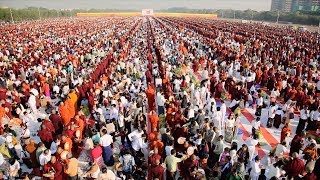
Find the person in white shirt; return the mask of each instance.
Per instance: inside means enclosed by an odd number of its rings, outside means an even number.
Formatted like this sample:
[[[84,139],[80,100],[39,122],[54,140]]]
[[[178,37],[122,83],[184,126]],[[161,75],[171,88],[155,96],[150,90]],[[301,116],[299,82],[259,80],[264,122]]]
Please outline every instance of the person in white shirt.
[[[255,138],[255,135],[257,135],[257,132],[255,132],[260,130],[261,123],[260,118],[261,117],[257,117],[256,119],[252,121],[252,134]]]
[[[118,111],[118,109],[117,111],[116,106],[117,105],[113,104],[111,106],[109,117],[110,120],[115,119],[117,122],[118,119],[118,114],[119,116]]]
[[[142,135],[144,134],[143,130],[140,128],[132,132],[128,135],[129,140],[132,142],[132,147],[135,151],[139,151],[142,147],[143,149],[145,144],[143,141]]]
[[[43,166],[47,164],[49,161],[50,163],[51,157],[51,153],[49,149],[47,149],[41,153],[39,157],[39,162],[43,169]]]
[[[12,179],[16,179],[14,178],[18,175],[18,171],[20,170],[20,164],[16,159],[12,158],[10,159],[9,160],[9,178]]]
[[[268,168],[268,170],[266,174],[267,179],[271,179],[272,177],[276,177],[277,179],[280,178],[281,174],[280,166],[278,162],[273,164]]]
[[[282,157],[284,157],[282,156],[289,152],[289,150],[286,146],[286,142],[285,141],[283,142],[282,143],[277,145],[274,155],[275,153],[275,156],[277,156],[281,158]]]
[[[102,173],[100,174],[98,179],[101,180],[115,180],[116,178],[115,173],[114,175],[113,171],[110,170],[105,167],[103,167],[101,171]]]
[[[31,134],[29,129],[28,128],[26,124],[22,124],[21,126],[23,130],[22,134],[21,134],[20,138],[23,143],[23,144],[28,141],[29,141],[30,137]]]
[[[258,180],[259,176],[261,172],[260,163],[260,157],[258,156],[257,155],[252,163],[251,167],[252,167],[250,174],[251,179],[254,180]]]
[[[274,119],[277,107],[276,106],[274,102],[272,102],[269,108],[268,113],[268,119],[267,126],[268,128],[272,127],[272,126]]]
[[[250,161],[253,160],[254,155],[255,157],[256,151],[256,146],[258,143],[258,141],[256,137],[255,138],[255,134],[253,137],[249,137],[246,142],[247,146],[248,146],[249,158]]]
[[[303,109],[300,110],[300,119],[296,130],[296,134],[300,134],[305,128],[306,124],[307,121],[310,116],[310,111],[308,110],[308,106],[304,106]]]
[[[100,144],[103,150],[103,159],[106,165],[113,165],[114,162],[113,157],[113,152],[111,146],[111,145],[113,142],[113,138],[112,136],[108,134],[106,129],[103,129],[102,132],[100,139]]]
[[[274,119],[273,126],[277,128],[277,129],[279,128],[282,121],[284,115],[281,107],[278,107],[278,108],[275,113],[275,117]]]
[[[168,143],[168,144],[165,148],[166,156],[170,156],[171,154],[171,150],[174,149],[173,144],[174,143],[170,140]]]
[[[220,109],[221,113],[222,121],[223,123],[226,115],[226,112],[227,108],[225,103],[222,99],[221,102]]]
[[[164,105],[166,100],[163,94],[163,92],[157,92],[156,99],[157,104],[158,108],[158,114],[164,114],[165,112]]]
[[[59,144],[60,146],[60,141],[57,137],[51,144],[50,148],[51,154],[55,154],[57,151]]]

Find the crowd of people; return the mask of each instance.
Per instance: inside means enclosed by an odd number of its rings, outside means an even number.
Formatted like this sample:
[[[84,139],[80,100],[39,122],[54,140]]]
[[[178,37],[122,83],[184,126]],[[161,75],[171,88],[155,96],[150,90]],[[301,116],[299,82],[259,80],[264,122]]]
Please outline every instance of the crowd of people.
[[[316,180],[320,175],[320,161],[318,151],[320,136],[320,108],[319,103],[320,83],[319,64],[320,56],[319,35],[311,32],[298,32],[288,28],[220,21],[210,19],[167,17],[107,17],[103,18],[73,18],[36,22],[25,22],[1,27],[0,50],[0,135],[0,179],[98,179],[104,180],[159,179],[228,179],[301,179]],[[277,129],[281,131],[276,144],[269,144],[264,157],[259,155],[258,149],[262,144],[262,136],[271,129]],[[241,129],[244,117],[243,112],[250,110],[255,118],[246,129]]]

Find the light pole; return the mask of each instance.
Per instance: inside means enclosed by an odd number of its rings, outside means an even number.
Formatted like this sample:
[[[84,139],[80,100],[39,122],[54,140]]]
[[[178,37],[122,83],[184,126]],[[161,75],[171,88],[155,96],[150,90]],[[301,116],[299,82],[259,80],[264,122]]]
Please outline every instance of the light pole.
[[[278,25],[280,14],[279,9],[277,12],[277,22],[276,22]]]

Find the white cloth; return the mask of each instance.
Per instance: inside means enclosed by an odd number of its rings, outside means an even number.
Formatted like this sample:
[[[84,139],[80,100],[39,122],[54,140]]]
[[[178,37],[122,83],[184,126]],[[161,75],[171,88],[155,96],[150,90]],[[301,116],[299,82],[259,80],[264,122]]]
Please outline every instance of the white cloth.
[[[41,166],[43,166],[48,163],[51,159],[51,154],[50,149],[48,155],[44,155],[46,154],[44,152],[40,154],[39,158],[39,162]]]
[[[100,144],[102,147],[106,147],[112,144],[113,143],[113,139],[111,135],[107,134],[106,134],[101,137],[100,138]]]
[[[273,177],[279,178],[281,175],[280,169],[277,167],[273,167],[275,166],[271,165],[266,174],[267,179],[271,179]]]
[[[300,112],[300,118],[304,120],[307,120],[310,114],[310,111],[308,110],[302,109]]]
[[[136,130],[132,132],[128,135],[129,140],[132,142],[132,147],[135,151],[139,151],[141,148],[145,148],[146,144],[143,142],[142,137],[143,132],[138,132],[140,131]]]
[[[276,148],[275,155],[276,156],[280,157],[284,155],[285,153],[289,152],[288,148],[281,144],[278,144]]]
[[[258,180],[258,178],[261,172],[260,165],[260,161],[256,162],[254,162],[256,161],[252,162],[252,169],[250,173],[250,175],[252,179],[253,180]]]

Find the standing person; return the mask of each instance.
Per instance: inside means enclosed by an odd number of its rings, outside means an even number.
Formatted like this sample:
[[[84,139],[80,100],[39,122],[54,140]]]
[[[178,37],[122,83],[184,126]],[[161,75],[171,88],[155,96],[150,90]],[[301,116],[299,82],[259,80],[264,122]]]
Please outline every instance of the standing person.
[[[225,141],[229,143],[231,143],[233,139],[235,123],[234,114],[231,114],[227,120],[226,119],[225,126]]]
[[[180,158],[177,158],[176,155],[176,150],[172,149],[174,150],[171,150],[171,155],[166,157],[165,161],[163,162],[166,164],[167,170],[167,180],[173,180],[175,179],[178,165],[178,163],[188,158],[186,157],[188,156],[184,156]]]
[[[215,147],[213,151],[213,156],[212,158],[214,166],[218,161],[220,156],[224,149],[224,146],[223,137],[221,134],[218,138],[218,140],[215,144]]]
[[[260,132],[260,128],[261,124],[260,117],[257,117],[256,119],[252,121],[252,135],[254,138],[258,137],[258,132]]]
[[[263,98],[259,92],[257,100],[257,106],[255,115],[257,116],[261,116],[261,113],[263,105]]]
[[[291,142],[290,151],[290,155],[291,157],[294,152],[299,153],[301,149],[304,145],[303,142],[303,138],[305,138],[306,134],[304,131],[300,134],[296,134],[292,140]]]
[[[64,171],[67,176],[69,180],[78,180],[78,161],[75,157],[74,159],[70,153],[67,156],[68,162],[64,164]]]
[[[113,138],[112,136],[108,134],[106,129],[103,129],[102,132],[102,136],[100,138],[100,144],[103,150],[103,158],[105,165],[110,166],[112,166],[114,164],[113,155],[112,147],[111,147],[113,142]]]
[[[277,109],[275,113],[274,123],[273,121],[273,126],[278,129],[280,126],[283,116],[284,115],[281,107],[278,107],[278,111]]]
[[[305,105],[304,104],[303,109],[300,110],[300,117],[298,125],[296,130],[296,134],[300,134],[305,128],[306,124],[307,121],[310,116],[310,112],[308,108],[309,107]]]
[[[270,128],[271,128],[275,117],[276,109],[277,109],[275,103],[276,102],[272,102],[269,108],[268,113],[268,118],[267,127]]]
[[[163,94],[163,92],[157,92],[156,100],[158,109],[157,108],[159,116],[161,114],[165,114],[165,110],[164,105],[166,100]]]
[[[122,170],[124,174],[125,175],[127,176],[133,173],[134,169],[136,164],[135,165],[135,160],[134,158],[129,151],[130,150],[126,150],[123,155],[119,158],[119,160],[122,165]]]
[[[12,158],[10,159],[9,160],[9,171],[8,175],[9,173],[9,178],[12,179],[16,179],[14,178],[18,176],[18,174],[19,170],[20,172],[20,164],[16,159]]]
[[[227,109],[225,102],[222,100],[221,99],[221,103],[220,108],[222,120],[221,121],[223,122],[225,118]]]
[[[252,167],[250,174],[250,178],[251,176],[252,180],[258,180],[259,176],[261,172],[260,163],[260,157],[258,156],[257,155],[252,163],[251,169]]]
[[[214,126],[217,127],[218,131],[221,132],[222,132],[222,123],[224,123],[224,118],[221,111],[220,107],[217,107],[217,112],[216,112],[214,117],[213,120]]]
[[[155,179],[157,178],[159,180],[164,180],[164,178],[165,168],[161,165],[160,164],[160,160],[156,159],[155,162],[154,166],[151,167],[151,176],[150,174],[151,179]]]

